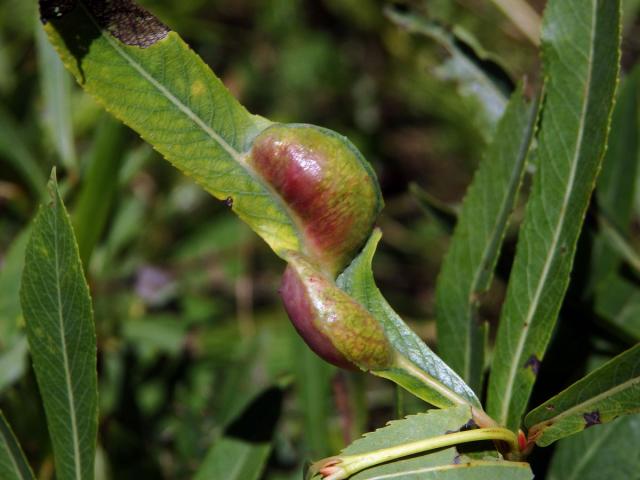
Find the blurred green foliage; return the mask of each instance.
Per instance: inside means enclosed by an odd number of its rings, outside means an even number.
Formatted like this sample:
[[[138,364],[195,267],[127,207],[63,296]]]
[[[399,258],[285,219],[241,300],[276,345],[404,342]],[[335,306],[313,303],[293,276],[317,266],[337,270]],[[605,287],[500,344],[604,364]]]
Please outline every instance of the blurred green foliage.
[[[276,293],[283,264],[226,208],[162,160],[134,134],[115,122],[75,85],[40,38],[35,0],[3,0],[0,11],[0,402],[40,479],[52,478],[53,459],[34,376],[29,364],[17,294],[27,229],[41,199],[50,167],[57,166],[63,195],[73,219],[93,296],[98,340],[100,419],[98,478],[192,478],[215,441],[231,442],[243,435],[242,419],[251,408],[266,412],[254,426],[274,435],[264,479],[275,480],[298,479],[303,462],[333,453],[358,436],[397,415],[425,409],[423,404],[380,380],[334,369],[314,356],[291,328]],[[380,286],[392,304],[426,341],[433,343],[433,286],[450,231],[432,215],[426,215],[408,187],[412,181],[440,201],[453,205],[460,201],[483,150],[487,133],[475,114],[482,107],[472,98],[459,96],[456,84],[433,74],[449,54],[431,39],[408,34],[383,16],[384,3],[371,0],[145,0],[143,4],[183,36],[250,111],[278,121],[315,123],[347,135],[371,162],[379,177],[387,206],[379,223],[385,234],[374,269]],[[533,89],[539,61],[536,50],[489,0],[427,0],[410,4],[443,25],[462,27],[499,58],[514,80],[526,76]],[[626,0],[623,68],[635,64],[640,50],[637,0]],[[495,320],[509,265],[499,267],[498,276],[483,305],[483,315]],[[576,376],[576,368],[558,375],[562,381]],[[637,246],[640,237],[634,223],[631,241]],[[533,467],[544,470],[547,461],[543,455]],[[541,12],[544,1],[530,2]],[[515,241],[507,239],[507,253]]]

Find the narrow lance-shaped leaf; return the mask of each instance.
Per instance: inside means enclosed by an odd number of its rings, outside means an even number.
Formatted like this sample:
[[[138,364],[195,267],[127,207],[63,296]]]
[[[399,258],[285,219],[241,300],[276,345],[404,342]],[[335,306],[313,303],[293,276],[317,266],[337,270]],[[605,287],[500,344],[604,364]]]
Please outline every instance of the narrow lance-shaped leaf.
[[[373,220],[382,206],[381,196],[372,170],[354,146],[345,138],[331,131],[308,125],[280,125],[248,113],[231,95],[222,83],[176,33],[130,0],[99,2],[84,0],[40,0],[40,13],[50,40],[80,84],[113,114],[136,131],[180,170],[193,178],[215,197],[223,200],[269,244],[277,254],[286,259],[289,252],[302,253],[318,261],[322,269],[334,275],[344,267],[368,237]]]
[[[542,41],[546,86],[546,96],[538,147],[538,165],[518,245],[498,332],[488,390],[488,412],[496,421],[517,430],[527,404],[542,359],[551,336],[568,283],[577,241],[604,151],[617,79],[620,35],[620,4],[614,0],[549,0],[544,16]]]
[[[58,191],[54,171],[49,185],[51,201],[42,207],[34,221],[32,235],[27,248],[21,290],[21,301],[32,360],[44,406],[55,457],[57,479],[63,480],[93,479],[97,428],[97,388],[96,341],[91,302],[70,220]]]
[[[474,389],[479,391],[485,359],[484,350],[486,329],[477,313],[478,296],[489,288],[509,218],[514,207],[522,180],[528,154],[534,136],[538,102],[527,104],[520,88],[513,95],[483,161],[480,165],[466,194],[448,252],[444,260],[436,289],[436,305],[438,337],[438,351],[443,360],[451,367]]]
[[[33,474],[27,462],[20,446],[2,412],[0,410],[0,477],[4,480],[30,480],[34,478]]]
[[[529,429],[529,438],[541,446],[546,446],[561,438],[574,434],[592,426],[608,422],[619,416],[640,412],[640,344],[619,355],[557,395],[553,397],[529,413],[524,421]]]
[[[638,166],[640,162],[640,139],[638,133],[640,129],[640,64],[622,82],[612,117],[611,130],[606,154],[603,160],[602,171],[598,179],[595,195],[599,211],[606,221],[624,236],[628,234],[632,216],[635,196]],[[591,274],[591,288],[607,283],[609,275],[613,273],[620,264],[620,258],[606,243],[602,235],[598,235],[593,246]]]
[[[100,237],[107,222],[109,213],[116,195],[120,168],[124,160],[126,140],[126,128],[119,122],[111,117],[104,117],[96,132],[89,158],[89,165],[83,177],[82,186],[75,204],[77,205],[73,215],[73,222],[83,264],[87,266],[94,248]]]
[[[420,398],[433,405],[443,408],[460,405],[472,406],[475,422],[486,427],[492,425],[492,421],[486,417],[474,392],[451,368],[429,349],[426,345],[402,320],[386,301],[375,284],[371,266],[376,247],[381,237],[380,230],[375,230],[362,252],[338,278],[337,285],[366,308],[382,327],[388,340],[395,352],[392,364],[384,368],[372,369],[372,373],[390,379]]]

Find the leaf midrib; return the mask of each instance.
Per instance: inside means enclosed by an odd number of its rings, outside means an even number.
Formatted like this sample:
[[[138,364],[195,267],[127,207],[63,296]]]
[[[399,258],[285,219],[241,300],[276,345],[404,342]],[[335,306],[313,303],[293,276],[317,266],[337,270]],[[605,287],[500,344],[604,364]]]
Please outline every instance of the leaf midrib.
[[[561,208],[561,214],[553,236],[550,250],[551,254],[546,257],[544,267],[531,304],[524,319],[522,331],[516,347],[516,353],[510,367],[499,422],[504,424],[507,420],[513,392],[513,388],[518,368],[521,363],[521,358],[531,325],[531,321],[536,312],[553,261],[557,255],[557,248],[564,225],[568,207],[576,177],[578,164],[582,152],[587,110],[589,105],[592,91],[593,58],[595,51],[595,34],[597,19],[597,6],[598,0],[591,1],[592,15],[589,47],[588,70],[585,88],[585,96],[581,111],[576,151],[572,163],[569,180]]]
[[[55,222],[54,229],[54,250],[56,285],[56,290],[58,306],[58,322],[65,378],[65,382],[68,394],[68,400],[71,423],[71,428],[74,456],[75,478],[80,479],[82,478],[80,459],[80,452],[75,409],[75,400],[71,382],[71,376],[64,329],[64,317],[62,307],[62,296],[61,287],[59,253],[58,249],[59,245],[58,229],[59,215],[59,198],[56,192],[56,197],[54,215]]]

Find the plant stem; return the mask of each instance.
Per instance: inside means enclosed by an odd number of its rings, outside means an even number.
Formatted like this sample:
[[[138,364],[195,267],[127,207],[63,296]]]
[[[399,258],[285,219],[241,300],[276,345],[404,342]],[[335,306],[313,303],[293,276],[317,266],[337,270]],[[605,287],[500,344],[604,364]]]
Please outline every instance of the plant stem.
[[[402,457],[463,443],[491,440],[506,441],[514,451],[518,451],[518,443],[516,435],[508,429],[502,428],[482,428],[478,429],[458,432],[438,436],[357,455],[333,457],[319,468],[319,472],[324,476],[325,480],[342,480],[364,469]]]
[[[495,5],[502,10],[502,11],[535,46],[539,46],[540,42],[541,19],[537,12],[524,0],[492,0]]]

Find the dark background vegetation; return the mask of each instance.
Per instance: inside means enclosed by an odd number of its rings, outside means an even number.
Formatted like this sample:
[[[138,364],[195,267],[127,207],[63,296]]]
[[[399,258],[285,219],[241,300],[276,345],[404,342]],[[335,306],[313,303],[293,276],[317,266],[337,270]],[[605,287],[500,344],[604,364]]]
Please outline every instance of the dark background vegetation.
[[[9,255],[39,205],[39,192],[51,167],[57,164],[66,202],[80,235],[96,236],[88,267],[98,335],[100,387],[100,471],[104,478],[190,478],[219,435],[275,440],[265,478],[273,480],[298,479],[303,461],[330,455],[363,432],[382,425],[395,415],[425,408],[387,383],[362,374],[341,372],[317,359],[294,333],[276,295],[283,263],[224,206],[177,172],[130,131],[113,121],[65,74],[51,78],[35,35],[38,26],[35,1],[3,0],[0,4],[0,259],[4,259],[2,286],[15,285],[19,277],[9,272]],[[376,279],[395,308],[433,346],[433,286],[450,233],[450,224],[427,213],[408,188],[412,181],[446,204],[458,204],[483,152],[487,134],[474,99],[459,96],[456,83],[439,80],[431,73],[447,56],[431,39],[407,34],[383,16],[384,3],[372,0],[147,0],[142,3],[183,36],[249,110],[277,121],[315,123],[341,132],[357,144],[378,174],[387,206],[379,222],[385,236],[375,264]],[[35,379],[28,361],[14,290],[0,290],[0,407],[12,423],[39,478],[52,478],[53,461]],[[532,92],[539,81],[539,53],[489,0],[427,0],[411,4],[443,24],[463,26],[500,58],[514,81],[527,76]],[[54,116],[43,86],[57,81],[68,82],[73,145],[65,150],[56,147]],[[640,1],[627,0],[623,68],[636,62],[640,50],[640,24],[636,15]],[[497,316],[515,238],[511,233],[494,287],[484,302],[483,314],[492,321]],[[109,166],[93,174],[96,186],[106,177],[118,179],[111,188],[83,190],[102,154],[107,156]],[[548,374],[548,383],[561,382],[575,374],[575,363],[556,376]],[[100,214],[81,216],[78,205],[88,201]],[[529,2],[541,13],[545,1]]]

